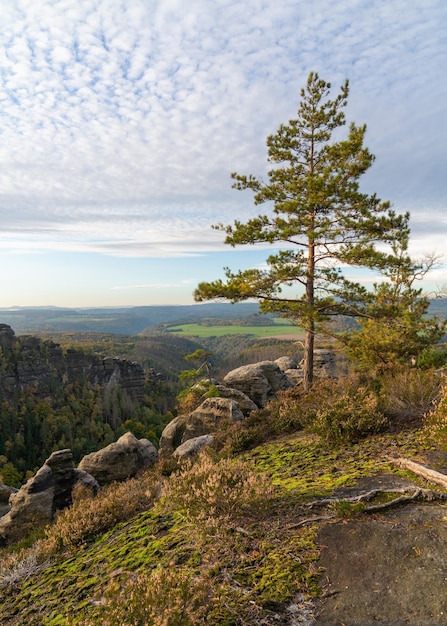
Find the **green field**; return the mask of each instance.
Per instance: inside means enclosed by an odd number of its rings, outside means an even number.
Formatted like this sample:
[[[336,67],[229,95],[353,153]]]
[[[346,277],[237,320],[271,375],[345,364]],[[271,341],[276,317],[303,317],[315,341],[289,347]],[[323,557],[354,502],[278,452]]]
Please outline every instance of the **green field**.
[[[304,332],[301,327],[285,324],[283,321],[281,325],[261,326],[237,326],[233,325],[223,326],[209,326],[198,324],[187,324],[167,327],[168,332],[175,333],[181,335],[198,337],[225,336],[225,335],[238,334],[247,335],[260,338],[279,337],[282,335],[294,335],[301,336]]]

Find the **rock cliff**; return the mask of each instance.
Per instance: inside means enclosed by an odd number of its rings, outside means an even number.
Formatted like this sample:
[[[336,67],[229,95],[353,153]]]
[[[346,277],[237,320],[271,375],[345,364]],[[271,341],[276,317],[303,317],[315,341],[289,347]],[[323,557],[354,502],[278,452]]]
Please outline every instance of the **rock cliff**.
[[[145,374],[143,368],[137,363],[123,359],[111,358],[103,358],[97,355],[88,354],[75,350],[68,350],[65,354],[59,345],[50,340],[43,340],[34,336],[16,336],[12,328],[5,324],[0,324],[0,395],[7,400],[11,399],[15,393],[29,387],[34,389],[36,394],[44,398],[50,395],[53,390],[67,384],[80,381],[89,383],[93,386],[102,385],[111,391],[118,383],[132,400],[141,402],[144,395]]]

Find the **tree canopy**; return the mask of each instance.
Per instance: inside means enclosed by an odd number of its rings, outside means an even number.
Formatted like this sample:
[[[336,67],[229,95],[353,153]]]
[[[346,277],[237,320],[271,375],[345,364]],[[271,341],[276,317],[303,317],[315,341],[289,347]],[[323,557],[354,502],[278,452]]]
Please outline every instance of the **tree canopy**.
[[[379,271],[398,261],[392,251],[396,238],[408,235],[408,213],[399,216],[392,210],[389,202],[382,202],[376,195],[363,193],[359,187],[359,179],[373,163],[374,157],[363,144],[367,127],[350,123],[346,138],[340,138],[340,128],[346,125],[344,110],[348,102],[349,84],[346,80],[334,98],[330,98],[331,84],[321,79],[317,73],[311,71],[306,86],[301,91],[301,99],[296,118],[280,126],[277,132],[267,138],[268,160],[272,165],[266,182],[260,177],[232,173],[235,189],[253,191],[255,205],[267,204],[270,210],[243,223],[237,219],[232,225],[217,224],[216,228],[226,233],[225,242],[233,247],[239,245],[271,244],[274,252],[268,256],[266,269],[257,268],[235,272],[225,267],[226,279],[200,283],[194,293],[196,301],[223,299],[235,302],[257,298],[263,312],[275,312],[298,322],[305,329],[304,384],[307,389],[313,378],[313,356],[315,335],[320,325],[335,315],[358,315],[367,291],[357,282],[348,279],[343,271],[347,266],[359,266]]]

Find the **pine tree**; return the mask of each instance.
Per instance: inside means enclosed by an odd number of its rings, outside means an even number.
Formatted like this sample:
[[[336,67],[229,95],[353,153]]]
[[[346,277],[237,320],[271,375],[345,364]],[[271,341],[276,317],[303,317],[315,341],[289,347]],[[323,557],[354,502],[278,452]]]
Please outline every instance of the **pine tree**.
[[[360,369],[379,372],[400,365],[419,364],[422,358],[443,359],[443,353],[433,351],[445,334],[447,321],[429,316],[430,300],[416,284],[431,270],[438,260],[436,256],[428,255],[417,261],[413,261],[408,255],[408,238],[404,233],[393,246],[395,262],[382,270],[383,281],[374,283],[373,288],[365,301],[361,317],[358,318],[359,328],[340,337],[346,345],[348,355],[356,362]]]
[[[340,130],[345,124],[344,108],[347,104],[349,85],[346,80],[335,99],[330,98],[331,85],[312,72],[308,78],[306,87],[301,90],[301,99],[296,118],[280,126],[277,132],[267,138],[268,159],[273,165],[266,182],[252,175],[232,174],[235,189],[253,191],[255,205],[269,203],[271,210],[244,223],[236,220],[233,225],[218,224],[214,227],[227,233],[225,242],[232,246],[270,243],[276,251],[267,258],[267,269],[252,269],[235,273],[225,267],[226,279],[207,283],[200,283],[193,294],[197,302],[219,298],[234,302],[257,298],[263,312],[276,312],[299,323],[305,330],[304,363],[304,385],[307,389],[313,381],[313,358],[315,335],[320,325],[335,315],[354,315],[366,292],[364,288],[344,276],[341,268],[347,266],[360,266],[372,269],[382,269],[392,262],[392,245],[398,233],[407,232],[409,215],[396,215],[389,203],[359,191],[359,179],[373,163],[374,157],[363,144],[366,126],[350,125],[347,138],[339,140]]]

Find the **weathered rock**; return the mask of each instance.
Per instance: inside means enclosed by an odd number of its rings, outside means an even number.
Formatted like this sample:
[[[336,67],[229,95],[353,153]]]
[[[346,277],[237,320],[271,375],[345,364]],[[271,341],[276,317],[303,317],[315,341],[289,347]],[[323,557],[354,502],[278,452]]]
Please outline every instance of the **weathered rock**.
[[[175,449],[173,456],[179,460],[185,460],[193,457],[197,455],[206,445],[210,445],[213,441],[214,437],[211,435],[204,435],[195,437],[186,441]]]
[[[292,382],[274,361],[263,361],[258,363],[242,366],[228,373],[224,379],[224,383],[228,386],[238,389],[244,393],[259,407],[265,406],[270,400],[274,398],[277,391],[288,389],[293,386]]]
[[[151,442],[146,439],[142,439],[138,440],[132,433],[129,432],[118,439],[118,441],[98,451],[84,456],[79,465],[78,468],[85,471],[93,476],[101,486],[114,481],[123,481],[136,475],[139,471],[155,464],[158,458],[158,454],[156,449]]]
[[[181,444],[186,427],[187,415],[179,415],[166,425],[162,433],[159,442],[159,458],[165,458],[171,456],[176,448]]]
[[[298,365],[298,361],[294,358],[290,356],[282,356],[284,357],[280,357],[274,361],[282,371],[287,372],[287,370],[296,369]]]
[[[285,371],[286,376],[296,385],[297,385],[303,382],[304,377],[304,373],[302,369],[300,368],[293,368],[295,369],[290,369]]]
[[[9,502],[10,496],[18,491],[16,488],[0,483],[0,517],[4,516],[5,514],[9,512],[10,508]]]
[[[0,389],[3,399],[13,400],[18,392],[28,387],[33,389],[36,396],[44,398],[52,394],[55,388],[81,381],[89,383],[94,386],[100,385],[107,386],[110,392],[117,384],[132,401],[141,402],[145,392],[145,376],[143,368],[137,363],[122,359],[109,359],[75,350],[69,350],[65,354],[60,346],[52,341],[29,335],[16,337],[12,328],[5,324],[0,324],[0,345],[3,356],[3,370],[0,379]]]
[[[190,439],[204,435],[214,433],[222,422],[226,421],[233,423],[243,420],[244,417],[236,401],[226,398],[214,397],[207,399],[196,409],[189,415],[186,421],[186,427],[182,439],[182,443]]]
[[[14,331],[9,325],[5,324],[0,324],[0,347],[5,351],[12,350],[12,349],[17,341]]]
[[[0,519],[0,536],[4,538],[21,536],[28,528],[47,523],[53,518],[55,512],[67,506],[71,503],[72,492],[75,485],[79,483],[87,485],[95,494],[100,487],[93,477],[75,469],[71,450],[65,449],[53,453],[45,463],[32,478],[15,493],[11,494],[9,500],[10,511]]]
[[[336,356],[334,351],[322,349],[314,349],[314,378],[337,378],[336,368],[336,364],[335,359]]]
[[[248,415],[252,411],[258,408],[256,404],[245,394],[240,390],[225,386],[226,385],[216,384],[220,397],[227,398],[231,399],[236,401],[240,409],[244,415]]]
[[[111,358],[103,358],[93,355],[84,354],[74,350],[68,350],[66,357],[67,379],[71,383],[83,378],[93,386],[101,385],[105,387],[107,392],[111,392],[118,384],[130,399],[141,402],[144,396],[145,390],[145,376],[144,371],[140,364],[125,359]]]

